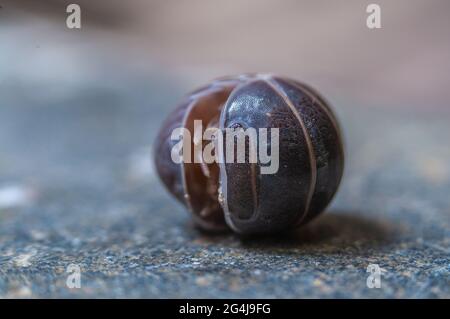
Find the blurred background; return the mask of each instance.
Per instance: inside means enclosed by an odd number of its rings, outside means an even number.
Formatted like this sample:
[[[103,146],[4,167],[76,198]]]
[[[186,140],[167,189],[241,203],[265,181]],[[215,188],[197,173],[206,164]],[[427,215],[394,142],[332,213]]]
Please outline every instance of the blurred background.
[[[113,0],[0,0],[0,297],[261,297],[371,297],[450,297],[450,285],[450,149],[448,141],[450,126],[450,2],[446,0],[335,0],[331,1],[269,0],[183,0],[175,1]],[[210,238],[193,230],[186,209],[175,203],[159,183],[151,163],[151,146],[162,121],[186,93],[216,77],[247,72],[267,72],[288,76],[312,85],[330,101],[342,124],[347,153],[345,178],[328,212],[287,240],[267,239],[247,243],[228,235]],[[366,288],[367,263],[378,263],[385,271],[382,290]],[[83,288],[67,290],[65,268],[71,263],[79,264],[83,273]],[[367,6],[374,1],[381,6],[381,29],[366,28]],[[73,2],[81,6],[81,29],[66,28],[67,6]]]
[[[282,74],[303,80],[319,88],[331,99],[342,96],[353,101],[360,107],[383,106],[424,109],[445,108],[450,96],[448,88],[450,48],[449,34],[450,26],[450,4],[444,0],[423,1],[419,0],[375,1],[381,6],[382,29],[370,29],[366,28],[366,7],[372,1],[303,1],[293,0],[277,1],[269,0],[213,1],[198,0],[160,1],[131,0],[126,2],[113,0],[77,1],[82,10],[82,30],[69,30],[64,23],[68,14],[64,11],[70,1],[48,0],[2,0],[0,12],[1,60],[1,85],[22,85],[32,88],[53,83],[54,95],[66,85],[90,82],[109,82],[113,76],[119,77],[122,73],[133,74],[164,73],[176,85],[189,89],[220,75],[254,71]]]

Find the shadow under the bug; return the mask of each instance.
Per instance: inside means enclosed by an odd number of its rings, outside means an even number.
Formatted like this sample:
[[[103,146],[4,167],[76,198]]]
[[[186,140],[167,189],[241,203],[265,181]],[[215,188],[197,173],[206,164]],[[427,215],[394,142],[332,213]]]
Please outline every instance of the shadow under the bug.
[[[328,253],[332,254],[344,249],[351,247],[366,248],[377,248],[385,246],[394,241],[395,237],[402,233],[402,228],[398,225],[394,224],[389,220],[371,217],[358,212],[330,211],[320,216],[316,219],[308,224],[291,231],[275,234],[268,234],[249,236],[240,236],[231,232],[219,234],[208,234],[200,231],[196,232],[198,237],[196,242],[207,244],[211,244],[227,246],[231,245],[240,247],[246,249],[256,250],[267,253],[275,252],[278,253],[288,253],[293,250],[303,249],[310,252],[316,250],[322,253]]]

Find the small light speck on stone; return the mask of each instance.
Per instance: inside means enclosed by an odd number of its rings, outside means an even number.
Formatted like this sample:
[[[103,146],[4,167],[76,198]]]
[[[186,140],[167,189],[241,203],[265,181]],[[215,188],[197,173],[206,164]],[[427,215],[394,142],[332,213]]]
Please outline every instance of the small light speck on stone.
[[[31,202],[33,196],[33,192],[28,188],[22,185],[16,185],[12,184],[8,185],[0,186],[0,209],[7,209],[25,205]]]
[[[24,254],[19,255],[17,256],[13,259],[14,263],[17,267],[28,267],[32,265],[31,261],[30,260],[36,253],[37,252],[33,251],[32,252]]]
[[[195,281],[198,286],[207,286],[211,284],[211,278],[208,276],[199,276],[201,277],[197,277]]]

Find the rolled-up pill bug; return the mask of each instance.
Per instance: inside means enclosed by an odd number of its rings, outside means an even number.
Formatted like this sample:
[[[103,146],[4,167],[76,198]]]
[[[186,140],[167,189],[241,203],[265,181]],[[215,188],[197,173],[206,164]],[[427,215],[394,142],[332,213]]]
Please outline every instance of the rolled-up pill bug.
[[[261,74],[245,74],[237,76],[219,78],[208,85],[191,93],[170,115],[162,126],[156,141],[154,151],[155,166],[162,181],[170,192],[193,213],[195,222],[204,230],[219,231],[230,228],[235,232],[243,234],[264,233],[275,233],[291,229],[308,222],[322,212],[330,202],[338,188],[343,173],[344,157],[340,129],[336,118],[327,102],[313,89],[302,83],[288,78]],[[278,156],[278,170],[270,174],[262,174],[263,165],[260,160],[250,163],[248,142],[245,152],[245,163],[222,161],[218,163],[190,162],[175,163],[172,157],[173,148],[179,141],[173,139],[172,133],[175,128],[184,128],[194,136],[194,124],[197,120],[202,121],[202,134],[208,128],[218,128],[222,132],[239,129],[278,129],[278,154],[269,154],[275,150],[273,141],[269,141],[267,154]],[[190,143],[190,155],[194,158],[202,157],[195,149],[195,137]],[[223,141],[222,157],[230,146]]]

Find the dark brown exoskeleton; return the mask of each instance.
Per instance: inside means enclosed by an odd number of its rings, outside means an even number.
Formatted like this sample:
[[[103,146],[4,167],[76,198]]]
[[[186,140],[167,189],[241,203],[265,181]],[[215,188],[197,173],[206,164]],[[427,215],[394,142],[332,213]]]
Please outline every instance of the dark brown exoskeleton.
[[[193,92],[169,117],[163,125],[157,139],[154,152],[157,171],[161,179],[170,192],[192,212],[198,225],[207,230],[222,230],[230,228],[241,234],[262,233],[272,233],[296,227],[311,220],[325,209],[337,190],[343,173],[344,159],[340,130],[336,118],[328,105],[316,91],[298,81],[270,75],[246,74],[238,76],[217,79],[207,86]],[[176,164],[172,159],[171,152],[178,141],[171,138],[174,128],[186,128],[194,137],[194,120],[201,120],[203,132],[210,127],[219,128],[222,133],[228,128],[248,129],[277,128],[279,133],[278,150],[279,169],[273,174],[261,174],[262,162],[251,163],[247,161],[243,163],[220,161],[216,163],[193,162]],[[193,145],[199,141],[191,140],[191,154],[194,159],[202,157]],[[246,148],[246,159],[248,159],[248,148]]]

